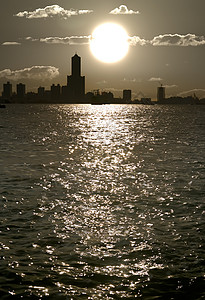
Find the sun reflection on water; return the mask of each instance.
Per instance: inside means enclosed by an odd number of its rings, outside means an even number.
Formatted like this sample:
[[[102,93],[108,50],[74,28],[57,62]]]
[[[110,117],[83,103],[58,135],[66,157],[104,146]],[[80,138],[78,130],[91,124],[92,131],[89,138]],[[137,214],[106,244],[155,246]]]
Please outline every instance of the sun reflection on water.
[[[153,218],[162,219],[163,215],[162,211],[151,206],[148,210],[147,203],[159,192],[153,181],[155,176],[151,178],[144,166],[144,154],[140,144],[144,142],[151,143],[155,142],[153,136],[148,136],[146,130],[142,130],[144,126],[142,119],[142,127],[136,127],[136,119],[130,119],[123,107],[102,106],[102,107],[87,106],[82,108],[83,112],[80,117],[76,114],[75,118],[79,122],[69,123],[64,135],[70,135],[72,130],[75,134],[75,143],[64,143],[63,150],[67,149],[67,155],[58,164],[58,170],[43,177],[40,185],[47,194],[53,194],[60,188],[63,192],[63,197],[53,199],[49,206],[42,206],[40,211],[50,211],[49,218],[53,227],[53,232],[57,238],[69,245],[67,249],[72,258],[68,260],[58,258],[58,265],[52,270],[61,276],[73,276],[78,280],[89,277],[89,274],[106,278],[112,278],[113,282],[125,279],[130,280],[133,276],[137,277],[135,282],[131,280],[129,284],[130,289],[134,289],[141,278],[149,278],[149,270],[154,269],[163,270],[166,266],[161,263],[161,252],[153,249],[153,242],[155,234]],[[95,289],[98,296],[107,289],[111,291],[111,287],[102,285]],[[50,247],[45,250],[47,254],[59,256],[58,251],[54,248]],[[59,288],[71,291],[71,286],[67,287],[59,282]],[[155,166],[150,166],[149,173],[155,173]],[[66,107],[62,107],[63,112],[70,117]],[[90,263],[94,260],[95,264]]]
[[[204,207],[200,200],[202,196],[201,185],[204,167],[201,157],[194,147],[186,149],[197,133],[187,138],[183,130],[176,135],[175,125],[181,122],[181,112],[173,120],[173,111],[166,108],[154,107],[106,105],[99,106],[79,105],[62,105],[58,106],[43,107],[41,113],[28,115],[32,121],[27,126],[18,127],[15,139],[15,149],[18,162],[14,164],[14,151],[10,149],[10,157],[6,159],[3,153],[7,165],[2,177],[1,228],[2,239],[0,244],[2,269],[6,270],[9,281],[5,281],[5,287],[11,295],[17,295],[18,288],[24,290],[26,296],[34,296],[39,298],[56,295],[76,299],[83,296],[92,299],[103,299],[143,297],[150,296],[156,290],[155,296],[165,295],[162,285],[171,291],[182,291],[185,286],[193,286],[196,281],[195,274],[202,277],[201,264],[201,253],[203,248],[202,219]],[[13,279],[13,288],[8,287]],[[189,151],[193,151],[194,155],[189,156]],[[183,126],[190,126],[188,121]],[[46,117],[42,117],[46,110]],[[34,127],[30,128],[32,122]]]

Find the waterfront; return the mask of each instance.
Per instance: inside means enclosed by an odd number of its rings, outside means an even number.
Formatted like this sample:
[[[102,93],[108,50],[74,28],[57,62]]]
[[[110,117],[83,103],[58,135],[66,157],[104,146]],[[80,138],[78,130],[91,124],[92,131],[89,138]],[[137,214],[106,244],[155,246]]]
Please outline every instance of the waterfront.
[[[57,299],[121,299],[138,297],[144,299],[201,299],[205,298],[204,279],[205,153],[205,106],[173,106],[113,105],[7,105],[7,109],[0,112],[0,162],[1,166],[0,179],[0,233],[1,257],[0,294],[2,299],[27,297]]]

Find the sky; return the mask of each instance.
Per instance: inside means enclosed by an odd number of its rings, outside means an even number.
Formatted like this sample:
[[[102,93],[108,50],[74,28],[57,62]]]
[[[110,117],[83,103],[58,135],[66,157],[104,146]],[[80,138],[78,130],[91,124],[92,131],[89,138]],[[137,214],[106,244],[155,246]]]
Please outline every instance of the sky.
[[[48,89],[53,84],[66,85],[66,76],[71,74],[71,58],[76,52],[82,59],[82,74],[86,79],[86,92],[96,89],[113,92],[115,96],[122,96],[122,89],[132,89],[132,98],[147,97],[156,98],[157,85],[163,84],[166,88],[166,96],[183,96],[196,94],[200,98],[205,97],[205,29],[204,22],[205,0],[128,0],[124,1],[112,0],[52,0],[0,0],[1,7],[0,12],[0,91],[2,91],[3,83],[10,81],[13,85],[14,92],[17,83],[25,83],[27,91],[37,91],[38,86],[44,86]],[[110,64],[104,63],[96,59],[90,51],[89,39],[94,29],[99,25],[107,22],[112,22],[120,25],[128,32],[130,46],[128,53],[121,61]]]

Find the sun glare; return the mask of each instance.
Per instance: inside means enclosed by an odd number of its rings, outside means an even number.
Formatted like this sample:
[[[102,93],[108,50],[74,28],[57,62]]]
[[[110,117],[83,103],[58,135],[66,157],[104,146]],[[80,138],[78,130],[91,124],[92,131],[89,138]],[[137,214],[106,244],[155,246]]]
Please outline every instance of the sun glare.
[[[98,26],[93,32],[91,36],[90,43],[90,49],[93,55],[99,60],[105,63],[114,63],[120,60],[127,54],[129,47],[128,40],[128,36],[124,28],[117,24],[113,23],[105,23],[103,24]]]

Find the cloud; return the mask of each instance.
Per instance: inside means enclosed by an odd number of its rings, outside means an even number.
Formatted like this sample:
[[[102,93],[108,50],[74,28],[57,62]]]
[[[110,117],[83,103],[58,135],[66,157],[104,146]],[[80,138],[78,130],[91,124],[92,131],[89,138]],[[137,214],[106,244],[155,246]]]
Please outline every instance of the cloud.
[[[40,38],[40,40],[38,41],[43,42],[49,44],[63,44],[76,45],[80,45],[89,44],[89,42],[90,36],[72,36],[68,37],[63,37],[65,38],[57,37],[52,37]]]
[[[17,42],[5,42],[1,44],[4,46],[10,46],[21,45],[21,43]]]
[[[29,37],[25,37],[25,38],[26,41],[30,41],[35,42],[33,41],[38,41],[40,40],[35,38]]]
[[[103,87],[103,91],[110,92],[121,92],[122,90],[123,89],[119,89],[110,87]]]
[[[165,88],[174,88],[178,87],[178,86],[174,84],[172,85],[164,85]]]
[[[103,81],[96,82],[96,84],[100,85],[109,83],[105,80],[101,80]]]
[[[109,12],[109,14],[122,14],[126,15],[130,14],[128,15],[135,14],[139,14],[139,11],[137,11],[129,10],[126,5],[120,5],[119,8],[116,8]]]
[[[88,14],[93,12],[93,10],[89,10],[81,9],[82,10],[78,10],[78,13],[79,15],[84,14]]]
[[[130,46],[134,46],[138,45],[143,46],[148,44],[150,42],[146,41],[148,40],[142,39],[138,36],[131,36],[133,37],[129,37],[128,41],[130,45]]]
[[[188,34],[184,35],[176,34],[166,34],[164,35],[159,35],[155,37],[151,40],[147,40],[139,37],[140,36],[134,36],[128,37],[128,42],[130,46],[138,46],[136,45],[144,46],[148,45],[157,46],[196,46],[205,45],[205,37],[201,36],[197,36],[194,34]],[[81,36],[58,37],[48,37],[36,39],[37,38],[27,37],[24,39],[27,41],[39,41],[43,43],[52,44],[56,44],[79,45],[83,45],[88,44],[90,43],[91,35],[83,35]],[[6,42],[1,45],[20,45],[20,43],[14,42]],[[166,64],[167,67],[170,64]]]
[[[39,41],[43,43],[52,44],[56,44],[75,45],[82,45],[89,44],[91,39],[91,35],[81,35],[83,36],[78,36],[60,37],[47,37],[38,39],[30,37],[26,37],[25,40],[34,42]],[[133,36],[128,38],[128,42],[131,46],[134,45],[134,46],[137,45],[137,44],[142,46],[148,43],[147,41],[137,36]]]
[[[135,82],[133,83],[137,82],[141,82],[141,79],[131,78],[123,78],[123,80],[121,81],[128,82]]]
[[[176,34],[163,34],[165,35],[160,35],[153,38],[150,42],[151,45],[156,46],[196,46],[205,45],[205,37],[203,36],[197,36],[194,34],[188,34],[184,35]]]
[[[155,82],[159,82],[163,80],[162,78],[158,77],[152,77],[147,81]]]
[[[161,82],[164,80],[162,78],[158,77],[152,77],[147,81],[153,82],[157,82],[161,84]],[[166,85],[163,84],[164,87],[169,89],[170,88],[176,88],[177,86],[178,85],[172,84],[173,85],[164,84]]]
[[[130,46],[134,46],[138,45],[143,46],[147,45],[158,46],[198,46],[205,45],[205,37],[203,36],[197,36],[194,34],[188,34],[184,35],[178,34],[166,34],[162,35],[159,35],[155,37],[151,40],[147,40],[143,39],[138,36],[133,36],[128,39]]]
[[[205,89],[191,89],[193,90],[185,91],[184,91],[178,94],[180,96],[184,96],[182,97],[189,96],[191,95],[192,97],[194,93],[195,94],[199,97],[201,97],[199,98],[205,97]]]
[[[13,71],[9,69],[5,69],[1,71],[0,72],[0,78],[4,78],[16,81],[22,79],[30,79],[39,80],[52,79],[58,76],[59,74],[59,69],[53,66],[33,66],[31,67]]]
[[[47,6],[44,8],[39,8],[33,11],[29,12],[30,11],[25,11],[17,13],[15,16],[20,17],[24,17],[28,19],[41,18],[47,18],[52,17],[59,16],[65,19],[75,15],[79,15],[91,13],[94,11],[92,10],[77,10],[71,9],[67,10],[63,8],[58,5],[50,5],[52,6]]]

